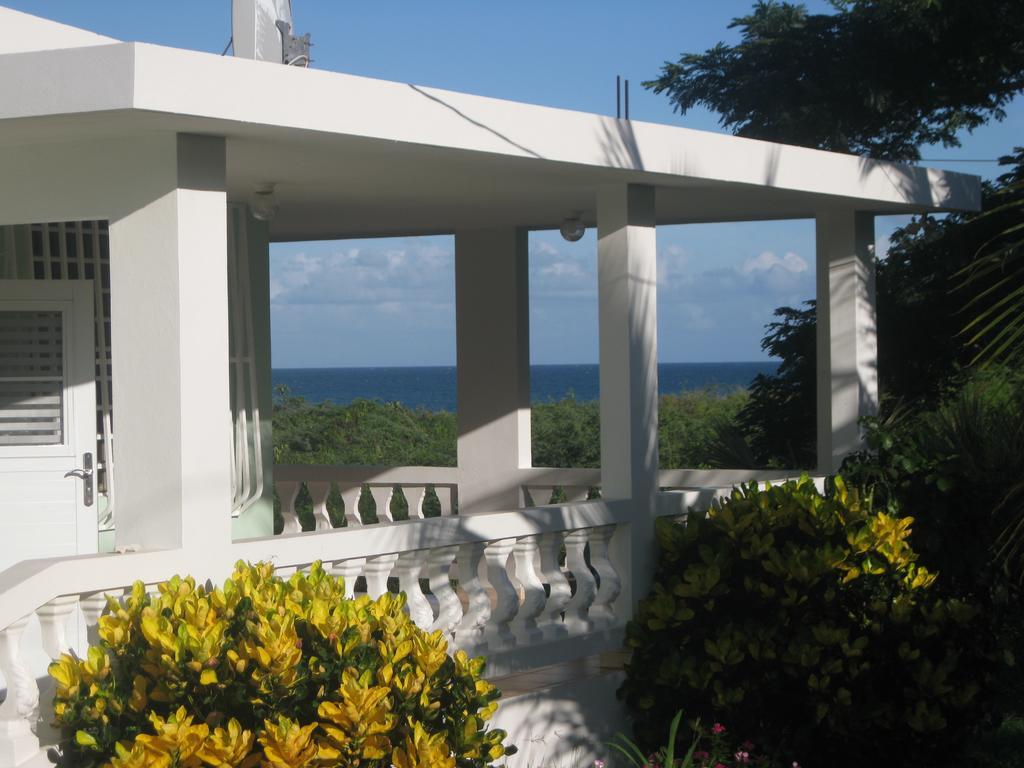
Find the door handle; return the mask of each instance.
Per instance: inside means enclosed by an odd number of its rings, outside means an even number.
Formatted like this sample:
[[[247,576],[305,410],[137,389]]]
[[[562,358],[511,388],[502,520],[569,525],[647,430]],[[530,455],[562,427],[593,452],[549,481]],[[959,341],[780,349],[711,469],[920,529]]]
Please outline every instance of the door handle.
[[[65,473],[64,477],[75,477],[83,480],[83,504],[87,507],[92,506],[94,502],[94,483],[93,454],[89,452],[83,453],[83,467],[74,469]]]

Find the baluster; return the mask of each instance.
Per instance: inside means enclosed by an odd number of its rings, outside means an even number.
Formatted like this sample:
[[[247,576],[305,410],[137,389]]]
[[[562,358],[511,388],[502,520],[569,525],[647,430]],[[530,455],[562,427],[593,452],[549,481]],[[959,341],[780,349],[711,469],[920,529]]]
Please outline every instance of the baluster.
[[[557,638],[565,635],[567,631],[564,624],[562,615],[572,596],[571,587],[559,564],[559,560],[563,537],[562,533],[546,533],[540,537],[541,578],[549,585],[549,593],[545,607],[538,622],[546,637]]]
[[[430,590],[436,601],[437,618],[429,629],[440,630],[448,635],[462,618],[463,614],[461,602],[451,585],[451,566],[458,552],[458,547],[446,547],[428,551],[427,572]]]
[[[589,493],[589,486],[563,486],[563,491],[566,497],[567,503],[577,503],[586,501]]]
[[[427,488],[424,486],[403,486],[402,489],[407,501],[409,519],[425,519],[423,507]]]
[[[621,579],[609,555],[609,544],[617,526],[609,525],[590,530],[590,555],[591,563],[599,578],[600,584],[589,612],[591,619],[599,622],[611,624],[615,618],[613,604],[620,593],[622,586]]]
[[[393,486],[371,486],[370,491],[376,506],[376,514],[379,522],[395,522],[390,508],[390,504],[393,493]]]
[[[348,526],[362,526],[363,522],[359,512],[359,503],[362,493],[362,485],[347,485],[339,487],[343,502],[346,521]]]
[[[93,645],[98,644],[99,640],[98,631],[98,622],[108,604],[107,593],[103,591],[85,594],[80,600],[81,611],[85,620],[88,644]]]
[[[406,607],[410,617],[416,625],[422,629],[428,629],[434,621],[433,611],[426,597],[423,593],[419,582],[419,578],[425,562],[427,553],[420,551],[411,551],[400,554],[394,569],[395,573],[399,580],[399,588],[406,594]]]
[[[521,537],[516,543],[513,552],[516,576],[522,588],[522,603],[514,622],[514,629],[521,638],[527,641],[539,639],[542,634],[538,627],[537,618],[544,609],[546,600],[544,586],[535,569],[535,560],[539,550],[538,536]]]
[[[331,569],[331,573],[343,579],[346,597],[352,599],[355,595],[355,584],[358,577],[361,573],[366,562],[366,558],[354,558],[346,560],[335,561]]]
[[[528,486],[527,491],[529,496],[528,505],[533,507],[549,505],[554,491],[554,486]]]
[[[438,498],[440,507],[440,512],[441,516],[451,516],[453,513],[453,504],[455,496],[455,491],[453,487],[449,486],[434,486],[434,490]]]
[[[519,611],[519,595],[508,574],[510,557],[517,540],[509,538],[489,543],[484,551],[487,565],[487,579],[495,594],[495,602],[486,633],[510,643],[514,638],[509,624]]]
[[[32,729],[36,722],[38,713],[39,693],[35,679],[20,659],[20,647],[21,637],[30,617],[26,616],[0,631],[0,670],[7,684],[7,695],[0,707],[0,766],[17,766],[39,753],[39,741]]]
[[[387,581],[399,557],[399,554],[386,554],[367,558],[364,570],[367,588],[367,593],[373,600],[381,597],[388,589]]]
[[[162,597],[160,586],[165,582],[154,583],[145,585],[146,591],[150,598],[151,604],[155,604],[159,603]]]
[[[56,661],[65,653],[70,650],[66,631],[68,619],[74,611],[79,601],[78,595],[57,597],[36,611],[41,626],[41,646],[51,660]],[[56,690],[56,682],[47,675],[39,685],[40,714],[36,727],[36,732],[43,744],[55,744],[60,738],[59,730],[52,725],[50,715]]]
[[[576,584],[576,591],[566,608],[565,622],[569,631],[585,631],[591,627],[588,618],[590,607],[594,600],[597,588],[595,578],[586,563],[584,554],[589,534],[587,528],[570,532],[565,536],[566,562],[567,567],[573,574]]]
[[[480,567],[484,559],[485,544],[481,542],[460,545],[458,552],[459,579],[460,587],[467,595],[468,603],[461,621],[455,629],[454,638],[457,645],[463,648],[477,644],[491,615],[491,604],[484,581],[480,575]]]
[[[331,490],[331,482],[308,482],[306,485],[313,502],[314,526],[314,530],[329,530],[333,528],[327,508],[327,500]]]
[[[57,660],[61,655],[69,650],[66,628],[68,617],[72,614],[80,598],[76,595],[69,595],[56,598],[35,611],[40,620],[41,632],[41,641],[43,649],[52,660]]]
[[[296,508],[296,502],[300,489],[300,483],[296,481],[279,481],[275,483],[281,505],[281,512],[283,519],[282,534],[298,533],[302,531]]]

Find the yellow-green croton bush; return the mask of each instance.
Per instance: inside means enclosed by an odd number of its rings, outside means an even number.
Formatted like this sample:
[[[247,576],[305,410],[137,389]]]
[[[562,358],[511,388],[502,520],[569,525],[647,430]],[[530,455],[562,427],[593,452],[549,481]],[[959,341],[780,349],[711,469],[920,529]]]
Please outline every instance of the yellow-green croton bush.
[[[483,768],[515,749],[504,745],[505,732],[487,727],[501,694],[481,677],[485,661],[458,652],[450,657],[444,636],[419,629],[404,612],[404,595],[345,599],[343,583],[315,563],[309,574],[298,573],[285,580],[274,576],[270,563],[239,564],[223,586],[209,591],[190,577],[174,577],[159,587],[159,596],[150,596],[139,582],[122,603],[110,598],[108,613],[100,619],[99,644],[90,648],[85,659],[66,654],[49,669],[57,685],[53,714],[65,737],[54,757],[59,764],[79,768],[198,768],[202,766],[301,768],[317,766],[394,766],[401,768]]]

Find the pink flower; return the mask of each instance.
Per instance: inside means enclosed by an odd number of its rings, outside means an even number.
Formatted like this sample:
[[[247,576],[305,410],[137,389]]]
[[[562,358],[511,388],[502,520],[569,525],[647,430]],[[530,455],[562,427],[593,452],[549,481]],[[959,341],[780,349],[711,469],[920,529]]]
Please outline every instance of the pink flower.
[[[605,768],[605,761],[598,759],[596,760],[595,760],[593,764],[593,768]]]
[[[726,731],[726,728],[720,723],[716,723],[712,727],[712,733],[716,735],[720,735]]]
[[[792,768],[801,768],[798,762],[797,761],[793,761],[792,764]]]
[[[735,759],[740,763],[749,763],[749,753],[746,751],[737,751],[735,754]]]
[[[728,767],[721,763],[715,763],[717,764],[713,767],[716,768],[726,768]]]

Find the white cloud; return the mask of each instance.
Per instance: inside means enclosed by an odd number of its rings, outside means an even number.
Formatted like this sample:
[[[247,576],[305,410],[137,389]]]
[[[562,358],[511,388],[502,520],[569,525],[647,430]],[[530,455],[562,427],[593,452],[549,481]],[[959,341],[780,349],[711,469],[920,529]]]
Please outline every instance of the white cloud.
[[[781,258],[771,251],[764,251],[755,257],[746,259],[740,270],[744,275],[759,272],[766,272],[777,267],[793,273],[799,273],[808,271],[808,263],[797,254],[792,252],[787,252]]]
[[[275,270],[273,262],[271,266],[270,289],[270,297],[272,301],[283,295],[302,289],[310,284],[314,276],[322,271],[323,267],[322,261],[303,252],[299,252],[291,256],[280,268]]]
[[[539,270],[539,274],[545,277],[566,278],[582,278],[586,277],[584,271],[579,263],[567,261],[559,261],[548,264]]]
[[[450,304],[454,294],[454,259],[451,238],[410,238],[401,240],[369,241],[346,247],[323,244],[332,250],[311,253],[306,251],[288,253],[288,246],[277,246],[271,262],[270,288],[271,302],[276,305],[319,305],[372,307],[391,313],[413,304]]]
[[[547,256],[556,256],[559,254],[559,250],[553,245],[545,240],[537,240],[532,245],[532,251],[531,255],[544,257]]]

